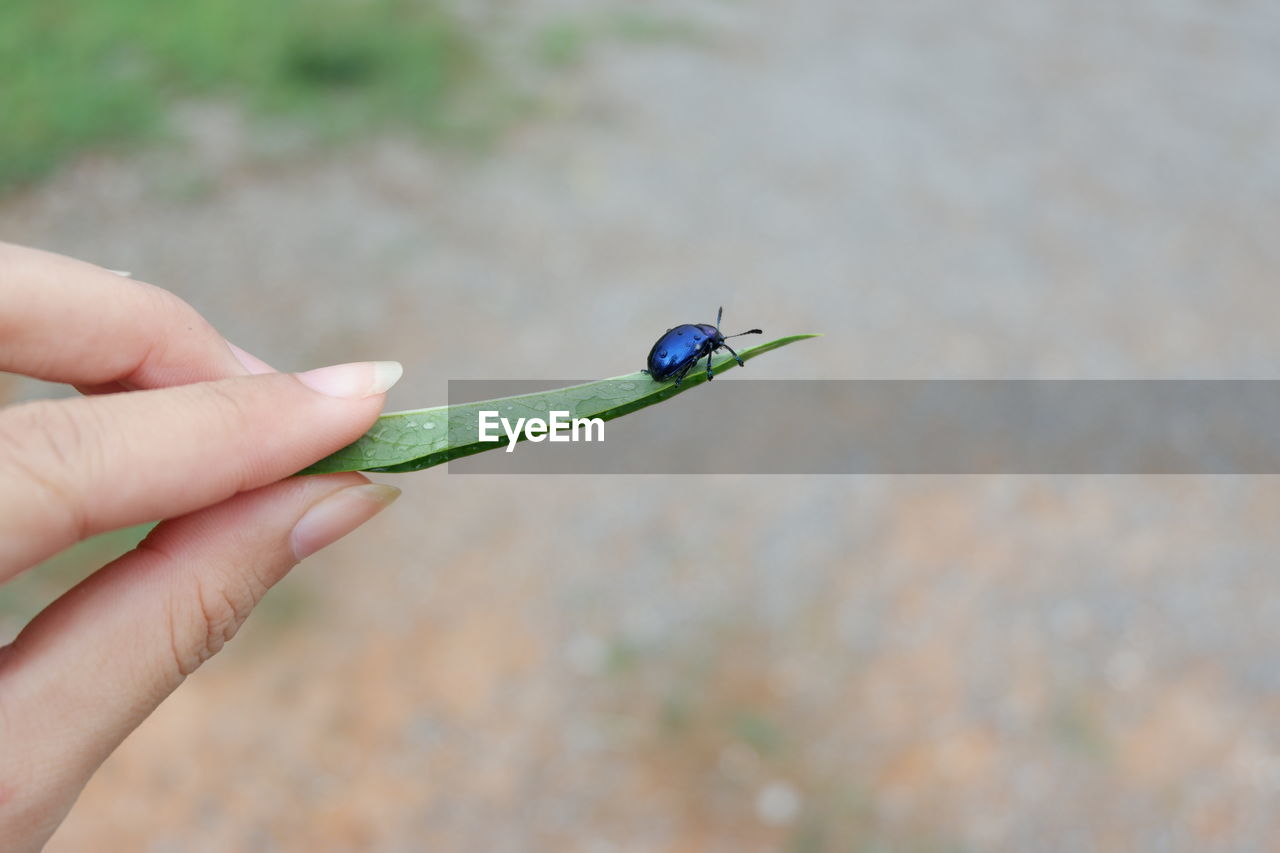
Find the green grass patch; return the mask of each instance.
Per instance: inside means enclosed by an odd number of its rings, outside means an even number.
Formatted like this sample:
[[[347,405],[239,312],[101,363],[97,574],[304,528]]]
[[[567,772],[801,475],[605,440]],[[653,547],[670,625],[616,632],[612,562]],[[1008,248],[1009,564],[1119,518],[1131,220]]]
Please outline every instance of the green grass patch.
[[[617,10],[559,17],[545,24],[535,33],[533,45],[534,54],[541,64],[550,68],[574,67],[582,63],[594,45],[610,41],[651,44],[668,43],[696,44],[704,40],[704,34],[699,28],[685,20],[638,9],[621,11]]]
[[[46,174],[67,158],[87,150],[121,150],[163,130],[170,104],[185,98],[232,97],[254,114],[307,123],[324,138],[340,138],[374,127],[394,126],[429,132],[450,132],[459,122],[452,108],[482,66],[479,47],[449,10],[434,0],[193,0],[177,4],[160,0],[4,0],[0,10],[0,192]]]
[[[582,22],[565,18],[551,22],[540,29],[535,37],[535,51],[540,61],[546,66],[556,68],[577,65],[582,61],[593,33]]]

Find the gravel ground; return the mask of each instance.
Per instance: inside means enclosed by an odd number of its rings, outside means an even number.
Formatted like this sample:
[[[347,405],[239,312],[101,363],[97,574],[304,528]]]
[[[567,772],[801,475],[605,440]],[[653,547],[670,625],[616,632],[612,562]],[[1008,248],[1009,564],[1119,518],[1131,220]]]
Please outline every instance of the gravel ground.
[[[392,478],[406,496],[367,529],[312,560],[268,597],[266,612],[150,719],[101,770],[49,850],[835,851],[840,850],[1271,850],[1280,830],[1280,581],[1275,572],[1280,486],[1273,478],[461,477],[438,470]],[[0,234],[134,272],[191,300],[236,342],[288,370],[355,358],[398,358],[408,369],[391,409],[443,402],[448,378],[607,376],[636,369],[656,332],[726,307],[727,324],[827,335],[751,364],[753,377],[858,378],[1273,378],[1280,351],[1278,308],[1280,13],[1263,1],[983,3],[713,1],[647,5],[687,21],[690,37],[588,45],[581,66],[546,78],[542,110],[479,158],[430,152],[393,137],[332,155],[299,157],[246,131],[233,110],[209,104],[187,110],[188,146],[72,166],[47,184],[0,204]],[[497,16],[515,31],[587,6],[542,2]]]

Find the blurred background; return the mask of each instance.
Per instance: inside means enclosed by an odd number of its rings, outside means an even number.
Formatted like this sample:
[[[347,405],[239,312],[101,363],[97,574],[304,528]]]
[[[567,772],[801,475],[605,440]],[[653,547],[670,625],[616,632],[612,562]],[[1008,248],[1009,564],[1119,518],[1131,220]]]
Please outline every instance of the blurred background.
[[[751,363],[752,378],[1274,378],[1280,358],[1280,100],[1280,7],[1262,0],[894,2],[886,0],[523,0],[197,0],[6,0],[0,11],[0,236],[124,270],[181,294],[235,342],[284,370],[376,357],[406,364],[388,409],[442,404],[449,378],[593,378],[634,371],[661,330],[725,310],[725,326],[826,335]],[[406,490],[396,507],[292,573],[226,650],[191,678],[101,769],[48,849],[55,851],[698,851],[1271,850],[1280,834],[1280,483],[1265,477],[460,477],[440,469],[382,478]],[[0,642],[84,573],[129,545],[128,532],[79,546],[0,591]],[[10,377],[6,400],[58,392]]]

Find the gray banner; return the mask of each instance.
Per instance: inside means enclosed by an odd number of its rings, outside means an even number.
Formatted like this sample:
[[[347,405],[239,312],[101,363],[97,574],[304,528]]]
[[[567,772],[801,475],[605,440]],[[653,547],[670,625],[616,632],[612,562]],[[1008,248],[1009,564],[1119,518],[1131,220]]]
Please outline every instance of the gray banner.
[[[529,441],[449,462],[451,473],[565,474],[1280,474],[1280,380],[1183,380],[1161,381],[1031,380],[817,381],[723,379],[695,387],[673,399],[604,423],[602,440],[559,441]],[[450,405],[528,393],[576,384],[572,381],[456,380],[449,383]],[[459,426],[474,435],[476,424]]]

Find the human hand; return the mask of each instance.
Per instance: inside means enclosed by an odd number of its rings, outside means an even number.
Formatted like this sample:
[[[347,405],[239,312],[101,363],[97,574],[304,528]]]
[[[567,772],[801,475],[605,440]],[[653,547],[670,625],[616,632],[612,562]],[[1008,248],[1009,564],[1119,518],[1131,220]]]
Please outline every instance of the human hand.
[[[75,385],[86,397],[20,404],[0,411],[0,583],[88,535],[165,518],[136,549],[97,571],[42,612],[0,654],[0,851],[39,850],[102,761],[180,682],[228,641],[264,594],[297,562],[370,518],[400,493],[353,473],[283,479],[360,436],[374,422],[401,367],[393,362],[347,364],[294,375],[277,373],[252,356],[233,349],[195,310],[168,292],[65,257],[0,243],[0,370]]]

